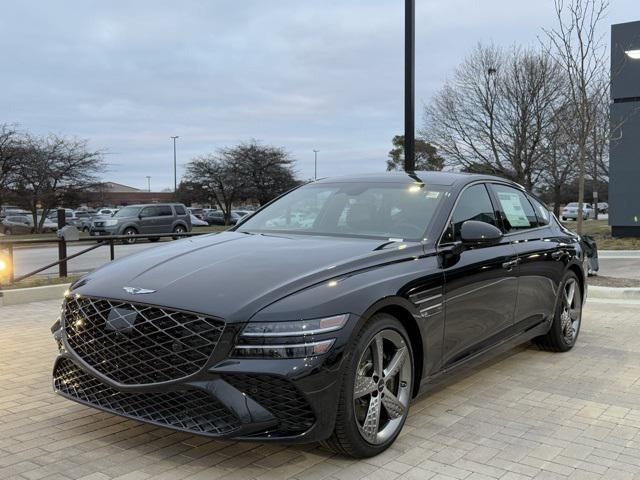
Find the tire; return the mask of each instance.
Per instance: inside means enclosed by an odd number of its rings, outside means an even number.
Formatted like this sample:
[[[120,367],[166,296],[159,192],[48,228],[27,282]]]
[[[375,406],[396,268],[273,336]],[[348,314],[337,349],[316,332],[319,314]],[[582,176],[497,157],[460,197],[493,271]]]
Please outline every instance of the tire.
[[[173,230],[173,233],[186,233],[186,229],[185,227],[181,225],[177,225]],[[178,236],[174,236],[172,240],[176,240],[183,237]]]
[[[534,342],[543,350],[557,352],[565,352],[571,350],[576,342],[580,331],[582,312],[582,294],[579,282],[577,276],[572,272],[568,272],[562,280],[556,301],[555,315],[549,332],[545,335],[535,338]]]
[[[91,232],[90,231],[90,228],[88,227],[84,227],[82,230],[82,232],[87,233]]]
[[[563,216],[562,218],[561,216],[561,220],[563,221],[567,221],[567,218]]]
[[[7,235],[12,235],[12,229],[10,228],[5,228],[4,230],[4,234]]]
[[[392,445],[403,427],[407,416],[412,395],[414,364],[413,353],[407,332],[399,320],[389,314],[381,313],[373,316],[362,329],[353,341],[353,347],[349,349],[352,353],[348,359],[342,377],[341,391],[338,400],[336,422],[332,436],[321,444],[338,453],[356,458],[365,458],[378,455]],[[383,348],[382,369],[375,353],[380,340]],[[379,422],[374,431],[366,420],[376,418],[375,411]],[[389,373],[389,367],[393,362],[398,366]]]
[[[123,232],[123,235],[137,235],[138,233],[136,229],[131,227],[127,227]],[[132,245],[136,243],[137,239],[135,238],[128,238],[128,239],[121,240],[123,244]]]

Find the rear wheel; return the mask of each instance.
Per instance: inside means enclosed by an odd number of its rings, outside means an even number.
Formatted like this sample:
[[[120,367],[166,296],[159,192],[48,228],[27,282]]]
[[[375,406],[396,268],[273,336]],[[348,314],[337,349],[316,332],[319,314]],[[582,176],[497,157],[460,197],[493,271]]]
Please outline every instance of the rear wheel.
[[[332,436],[323,444],[337,452],[359,458],[371,457],[384,451],[394,442],[401,430],[407,417],[412,394],[413,374],[413,355],[407,333],[400,321],[388,314],[377,314],[371,319],[358,336],[344,372],[335,428]]]
[[[131,245],[136,243],[137,239],[133,236],[137,234],[138,233],[134,228],[128,227],[130,228],[126,228],[123,232],[123,235],[130,236],[130,238],[123,239],[123,243],[126,244]]]
[[[173,229],[173,233],[180,234],[186,233],[186,230],[184,226],[180,225],[178,225]],[[176,240],[183,237],[178,236],[174,236],[173,239]]]
[[[582,310],[582,298],[581,289],[576,275],[572,272],[568,272],[562,282],[556,303],[556,307],[555,316],[551,327],[549,331],[546,335],[534,339],[535,343],[542,349],[550,351],[563,352],[570,350],[575,345],[580,331]]]
[[[4,234],[7,235],[12,235],[12,229],[10,228],[5,228],[4,230]]]

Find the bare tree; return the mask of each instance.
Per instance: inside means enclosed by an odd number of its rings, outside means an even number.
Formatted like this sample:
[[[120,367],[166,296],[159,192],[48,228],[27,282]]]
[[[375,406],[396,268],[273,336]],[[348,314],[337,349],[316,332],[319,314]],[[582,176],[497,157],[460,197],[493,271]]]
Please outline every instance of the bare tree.
[[[546,133],[545,142],[546,148],[542,163],[544,172],[541,180],[549,192],[552,201],[554,214],[559,217],[560,211],[560,206],[563,196],[563,191],[569,183],[573,182],[576,177],[575,162],[576,146],[573,140],[575,135],[573,131],[575,124],[571,117],[572,109],[564,107],[559,109],[556,113],[553,125]]]
[[[12,182],[14,181],[16,169],[20,156],[19,146],[22,140],[21,136],[14,125],[2,124],[0,126],[0,204],[2,204]]]
[[[104,169],[103,152],[90,150],[86,140],[51,135],[43,138],[26,135],[19,147],[20,161],[16,167],[15,178],[13,188],[23,204],[31,210],[36,231],[41,231],[47,213],[64,199],[75,192],[80,192],[98,183],[96,175]],[[37,211],[40,207],[43,211],[39,217]]]
[[[229,224],[232,206],[235,201],[239,199],[246,188],[246,181],[237,165],[222,151],[197,157],[190,161],[186,169],[185,180],[195,185],[199,185],[218,206],[224,214],[226,224]]]
[[[423,133],[440,151],[449,165],[469,171],[479,171],[501,175],[518,182],[531,189],[543,173],[543,160],[546,153],[545,135],[554,126],[555,116],[563,101],[562,92],[563,78],[562,71],[557,63],[547,55],[531,50],[513,49],[505,51],[495,46],[485,46],[479,45],[455,72],[452,80],[448,82],[425,109],[425,128]]]
[[[557,25],[555,29],[545,31],[552,47],[551,52],[566,72],[568,84],[568,104],[573,110],[571,117],[576,125],[574,140],[577,146],[578,194],[579,211],[583,210],[586,163],[589,155],[589,140],[594,131],[596,121],[593,109],[593,99],[600,96],[602,88],[606,88],[607,82],[602,82],[602,78],[606,76],[606,46],[598,30],[606,15],[610,3],[606,0],[554,0]],[[583,226],[582,215],[579,215],[577,221],[577,232],[581,235]]]
[[[268,145],[264,145],[254,139],[240,144],[234,147],[223,149],[220,153],[231,162],[244,178],[246,188],[244,194],[247,198],[255,198],[259,204],[263,205],[284,192],[298,185],[293,168],[294,161],[285,149]]]

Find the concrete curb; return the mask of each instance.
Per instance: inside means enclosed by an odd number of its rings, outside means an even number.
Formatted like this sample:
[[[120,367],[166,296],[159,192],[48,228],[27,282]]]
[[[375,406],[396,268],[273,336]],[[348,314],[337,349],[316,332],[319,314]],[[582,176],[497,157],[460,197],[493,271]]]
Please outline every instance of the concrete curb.
[[[640,300],[640,288],[622,288],[598,286],[588,286],[587,302],[589,298],[600,299],[608,299],[631,300]]]
[[[69,287],[70,283],[45,286],[4,290],[0,291],[0,307],[5,306],[22,304],[34,302],[58,299],[62,300],[64,293]]]

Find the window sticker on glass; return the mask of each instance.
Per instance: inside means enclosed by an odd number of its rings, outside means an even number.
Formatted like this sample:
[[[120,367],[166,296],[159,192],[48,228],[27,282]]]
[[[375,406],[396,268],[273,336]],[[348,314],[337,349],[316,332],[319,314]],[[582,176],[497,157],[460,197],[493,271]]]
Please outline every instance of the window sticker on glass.
[[[528,228],[530,224],[528,219],[524,212],[519,196],[516,194],[512,194],[504,192],[499,192],[498,194],[504,213],[512,227],[523,227]]]
[[[434,199],[438,199],[440,196],[441,192],[437,191],[430,191],[426,192],[426,198]]]

